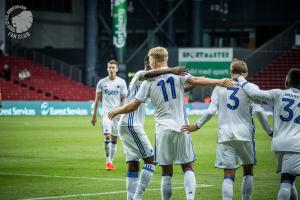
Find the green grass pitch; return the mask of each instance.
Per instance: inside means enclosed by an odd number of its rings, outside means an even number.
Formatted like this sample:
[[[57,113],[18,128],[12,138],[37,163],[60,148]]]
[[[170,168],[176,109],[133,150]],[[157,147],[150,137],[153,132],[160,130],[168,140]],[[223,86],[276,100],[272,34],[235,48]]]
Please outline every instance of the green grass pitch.
[[[103,143],[103,137],[99,126],[93,127],[90,123],[90,117],[0,117],[0,199],[6,200],[13,199],[101,199],[109,200],[126,199],[125,179],[126,168],[122,146],[119,141],[115,164],[119,168],[115,171],[104,171],[105,161]],[[217,119],[215,116],[204,128],[192,135],[195,150],[198,158],[195,164],[196,179],[199,186],[196,191],[196,199],[221,199],[221,188],[223,177],[223,171],[214,167],[217,127]],[[257,128],[255,135],[258,163],[254,171],[254,191],[252,200],[261,200],[276,199],[279,186],[279,175],[274,173],[276,166],[274,155],[270,150],[271,140],[263,131],[259,123],[255,120]],[[185,193],[183,187],[183,175],[179,166],[176,166],[173,177],[173,190],[172,199],[180,200],[185,199]],[[160,199],[160,170],[158,166],[148,190],[144,196],[145,200]],[[234,186],[234,199],[241,199],[240,191],[242,178],[242,172],[239,168]],[[154,135],[154,121],[151,116],[146,118],[145,129],[153,143]],[[199,118],[196,116],[189,116],[190,121],[194,122]],[[298,180],[297,187],[299,192],[300,185]]]

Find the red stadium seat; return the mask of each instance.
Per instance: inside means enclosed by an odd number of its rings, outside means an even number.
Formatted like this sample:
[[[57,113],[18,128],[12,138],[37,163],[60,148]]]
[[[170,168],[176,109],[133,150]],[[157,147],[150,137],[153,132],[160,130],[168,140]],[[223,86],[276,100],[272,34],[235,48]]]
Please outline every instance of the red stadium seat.
[[[263,69],[258,72],[252,77],[248,79],[257,84],[263,89],[272,89],[277,88],[284,89],[285,85],[285,77],[290,68],[300,68],[300,50],[298,49],[291,49],[277,58],[270,64],[266,65]]]
[[[93,100],[95,93],[95,89],[91,87],[85,85],[79,82],[72,80],[64,75],[49,69],[44,66],[40,64],[36,64],[29,60],[21,57],[6,57],[0,56],[0,69],[3,69],[4,64],[8,64],[10,66],[12,73],[12,81],[6,81],[0,77],[0,84],[2,95],[3,100],[45,100],[49,101],[53,100],[76,101],[84,101]],[[18,73],[25,68],[29,70],[31,74],[30,79],[24,80],[19,80]]]

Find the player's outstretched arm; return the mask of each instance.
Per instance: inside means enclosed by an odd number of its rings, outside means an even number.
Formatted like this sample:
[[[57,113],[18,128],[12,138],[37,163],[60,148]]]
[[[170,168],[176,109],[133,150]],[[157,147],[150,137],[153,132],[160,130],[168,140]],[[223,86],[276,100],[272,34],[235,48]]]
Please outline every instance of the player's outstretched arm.
[[[91,121],[92,124],[95,125],[97,121],[97,117],[98,105],[101,98],[101,93],[96,93],[95,98],[94,104],[93,113]]]
[[[231,80],[226,78],[222,79],[213,79],[201,77],[192,77],[188,79],[186,83],[190,85],[197,86],[218,86],[230,88],[233,88],[233,85]]]
[[[142,76],[138,79],[141,81],[156,77],[164,74],[168,74],[171,73],[175,75],[182,75],[182,76],[187,74],[188,72],[188,70],[186,68],[177,66],[179,67],[177,67],[164,69],[160,69],[150,70],[141,75]]]
[[[245,92],[246,92],[247,95],[255,101],[262,102],[273,102],[274,98],[275,98],[272,92],[272,90],[268,90],[264,91],[265,90],[260,90],[258,86],[254,84],[247,81],[243,76],[239,76],[237,79]]]
[[[108,115],[109,119],[113,119],[116,116],[120,114],[124,114],[129,113],[134,111],[140,106],[141,102],[134,99],[132,100],[126,104],[120,107],[116,108],[115,108],[108,113]]]

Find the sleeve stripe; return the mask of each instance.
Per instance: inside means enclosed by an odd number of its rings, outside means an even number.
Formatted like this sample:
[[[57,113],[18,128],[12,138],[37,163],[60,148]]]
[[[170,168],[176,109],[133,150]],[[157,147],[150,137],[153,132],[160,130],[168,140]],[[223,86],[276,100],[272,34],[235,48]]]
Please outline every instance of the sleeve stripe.
[[[192,76],[193,75],[189,75],[189,77],[185,80],[184,84],[186,84],[186,83]]]
[[[244,82],[246,83],[243,83],[241,87],[243,88],[245,84],[249,83],[248,82]]]
[[[140,102],[145,103],[145,102],[139,99],[135,98],[134,99]]]

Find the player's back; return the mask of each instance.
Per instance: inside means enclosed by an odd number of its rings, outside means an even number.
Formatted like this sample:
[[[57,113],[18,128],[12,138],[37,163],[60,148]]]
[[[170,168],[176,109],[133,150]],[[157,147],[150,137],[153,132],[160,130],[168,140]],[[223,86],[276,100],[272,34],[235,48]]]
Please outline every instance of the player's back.
[[[300,90],[294,88],[290,88],[285,90],[270,90],[274,94],[274,132],[272,144],[272,149],[275,151],[293,151],[300,152]]]
[[[142,103],[139,107],[138,109],[133,112],[123,115],[120,120],[119,125],[124,126],[142,126],[144,125],[144,121],[146,110],[146,103]],[[141,76],[145,71],[143,70],[139,70],[132,79],[129,85],[128,90],[127,96],[125,100],[125,103],[127,103],[134,99],[143,81],[141,81],[139,80]]]
[[[185,81],[191,76],[178,76],[171,74],[165,74],[167,75],[162,75],[156,78],[149,82],[150,85],[149,90],[149,96],[151,101],[155,108],[155,112],[154,112],[156,123],[156,128],[162,130],[169,130],[173,131],[180,132],[182,125],[187,124],[187,120],[185,111],[184,98],[184,87]]]
[[[234,88],[229,89],[217,86],[214,93],[217,93],[218,97],[218,120],[219,128],[218,141],[221,142],[235,140],[252,141],[254,136],[254,125],[252,119],[252,115],[253,103],[242,89],[238,82],[233,82]]]

